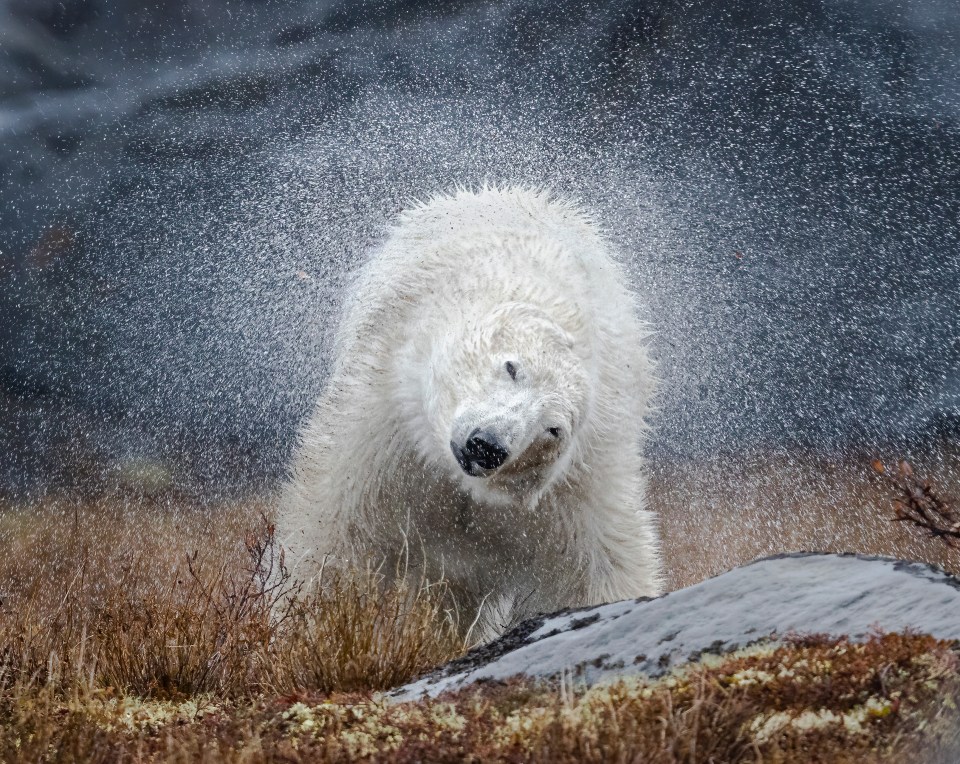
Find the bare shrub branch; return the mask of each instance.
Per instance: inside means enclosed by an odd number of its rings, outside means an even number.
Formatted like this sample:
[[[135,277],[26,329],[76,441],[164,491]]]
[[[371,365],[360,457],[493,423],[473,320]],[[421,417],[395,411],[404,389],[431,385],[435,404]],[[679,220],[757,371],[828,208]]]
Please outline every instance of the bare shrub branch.
[[[930,481],[917,476],[909,463],[904,460],[899,462],[895,469],[889,470],[880,460],[875,460],[872,464],[873,469],[893,490],[897,496],[893,505],[895,514],[894,521],[910,523],[928,532],[934,537],[942,539],[950,548],[956,548],[960,540],[960,514],[935,491]]]

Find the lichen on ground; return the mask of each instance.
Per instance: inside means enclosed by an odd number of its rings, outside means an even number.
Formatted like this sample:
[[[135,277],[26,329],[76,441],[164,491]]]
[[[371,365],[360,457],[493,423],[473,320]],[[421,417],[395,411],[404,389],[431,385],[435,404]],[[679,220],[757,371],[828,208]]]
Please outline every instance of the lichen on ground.
[[[145,761],[332,761],[405,762],[425,761],[662,762],[898,762],[922,749],[926,758],[955,744],[960,661],[953,644],[914,634],[877,634],[861,643],[823,637],[796,638],[782,645],[767,644],[688,665],[654,681],[636,676],[590,687],[578,686],[575,679],[546,682],[521,678],[482,683],[429,700],[397,703],[380,693],[301,694],[217,702],[209,696],[176,701],[151,701],[125,697],[59,701],[50,694],[36,693],[32,710],[5,708],[2,717],[3,761],[52,760],[66,747],[90,761],[108,761],[123,756]]]

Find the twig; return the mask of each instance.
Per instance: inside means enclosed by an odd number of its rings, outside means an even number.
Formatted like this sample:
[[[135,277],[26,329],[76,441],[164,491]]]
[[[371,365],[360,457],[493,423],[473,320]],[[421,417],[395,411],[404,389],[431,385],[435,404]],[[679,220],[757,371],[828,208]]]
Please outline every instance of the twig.
[[[905,461],[900,461],[895,470],[888,470],[880,460],[873,460],[872,467],[896,493],[898,497],[894,502],[895,522],[908,522],[928,532],[933,536],[941,539],[952,548],[956,548],[960,542],[960,514],[947,502],[935,492],[929,480],[922,479],[916,476],[910,464]]]

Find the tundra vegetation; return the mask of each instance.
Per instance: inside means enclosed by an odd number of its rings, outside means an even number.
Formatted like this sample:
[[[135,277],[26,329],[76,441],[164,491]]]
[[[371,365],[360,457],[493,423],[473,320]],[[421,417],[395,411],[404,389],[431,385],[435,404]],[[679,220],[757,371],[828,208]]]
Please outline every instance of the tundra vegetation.
[[[960,691],[957,645],[920,634],[876,634],[861,643],[815,635],[796,635],[782,645],[760,645],[690,664],[657,681],[634,677],[586,689],[574,674],[543,682],[523,679],[483,684],[420,702],[393,703],[384,692],[467,650],[469,624],[456,623],[444,583],[408,579],[387,590],[375,565],[349,578],[328,570],[316,590],[289,592],[282,556],[273,544],[269,502],[199,503],[180,496],[124,491],[93,498],[51,497],[32,504],[7,504],[0,515],[0,761],[456,761],[843,762],[956,761]],[[850,524],[880,529],[860,551],[922,557],[959,572],[951,539],[953,486],[938,487],[910,467],[871,467],[864,461],[855,493],[869,496],[872,506],[845,517]],[[680,508],[663,505],[669,492],[663,472],[651,480],[668,545],[691,520]],[[743,492],[725,508],[727,523],[763,511]],[[695,555],[677,559],[674,576],[696,580]],[[756,554],[756,537],[739,552],[746,558]],[[829,510],[826,505],[809,509],[814,522]],[[764,470],[767,488],[777,479]]]

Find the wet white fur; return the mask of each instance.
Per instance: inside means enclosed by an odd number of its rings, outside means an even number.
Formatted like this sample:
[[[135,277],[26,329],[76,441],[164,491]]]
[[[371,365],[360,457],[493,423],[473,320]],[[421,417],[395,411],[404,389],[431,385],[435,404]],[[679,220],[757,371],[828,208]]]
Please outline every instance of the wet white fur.
[[[488,638],[523,616],[538,612],[661,593],[656,519],[645,508],[642,443],[654,377],[645,344],[646,333],[621,270],[592,222],[576,207],[537,189],[487,188],[441,196],[405,212],[357,276],[338,332],[332,369],[325,392],[304,427],[281,503],[280,537],[297,577],[310,579],[326,557],[340,565],[384,558],[389,571],[407,554],[412,568],[450,580],[465,625],[479,615],[476,637]],[[495,430],[509,447],[511,459],[491,477],[470,477],[460,468],[448,444],[462,441],[477,425]],[[517,362],[516,381],[503,371],[506,360]],[[560,427],[560,440],[546,434],[549,427]]]

